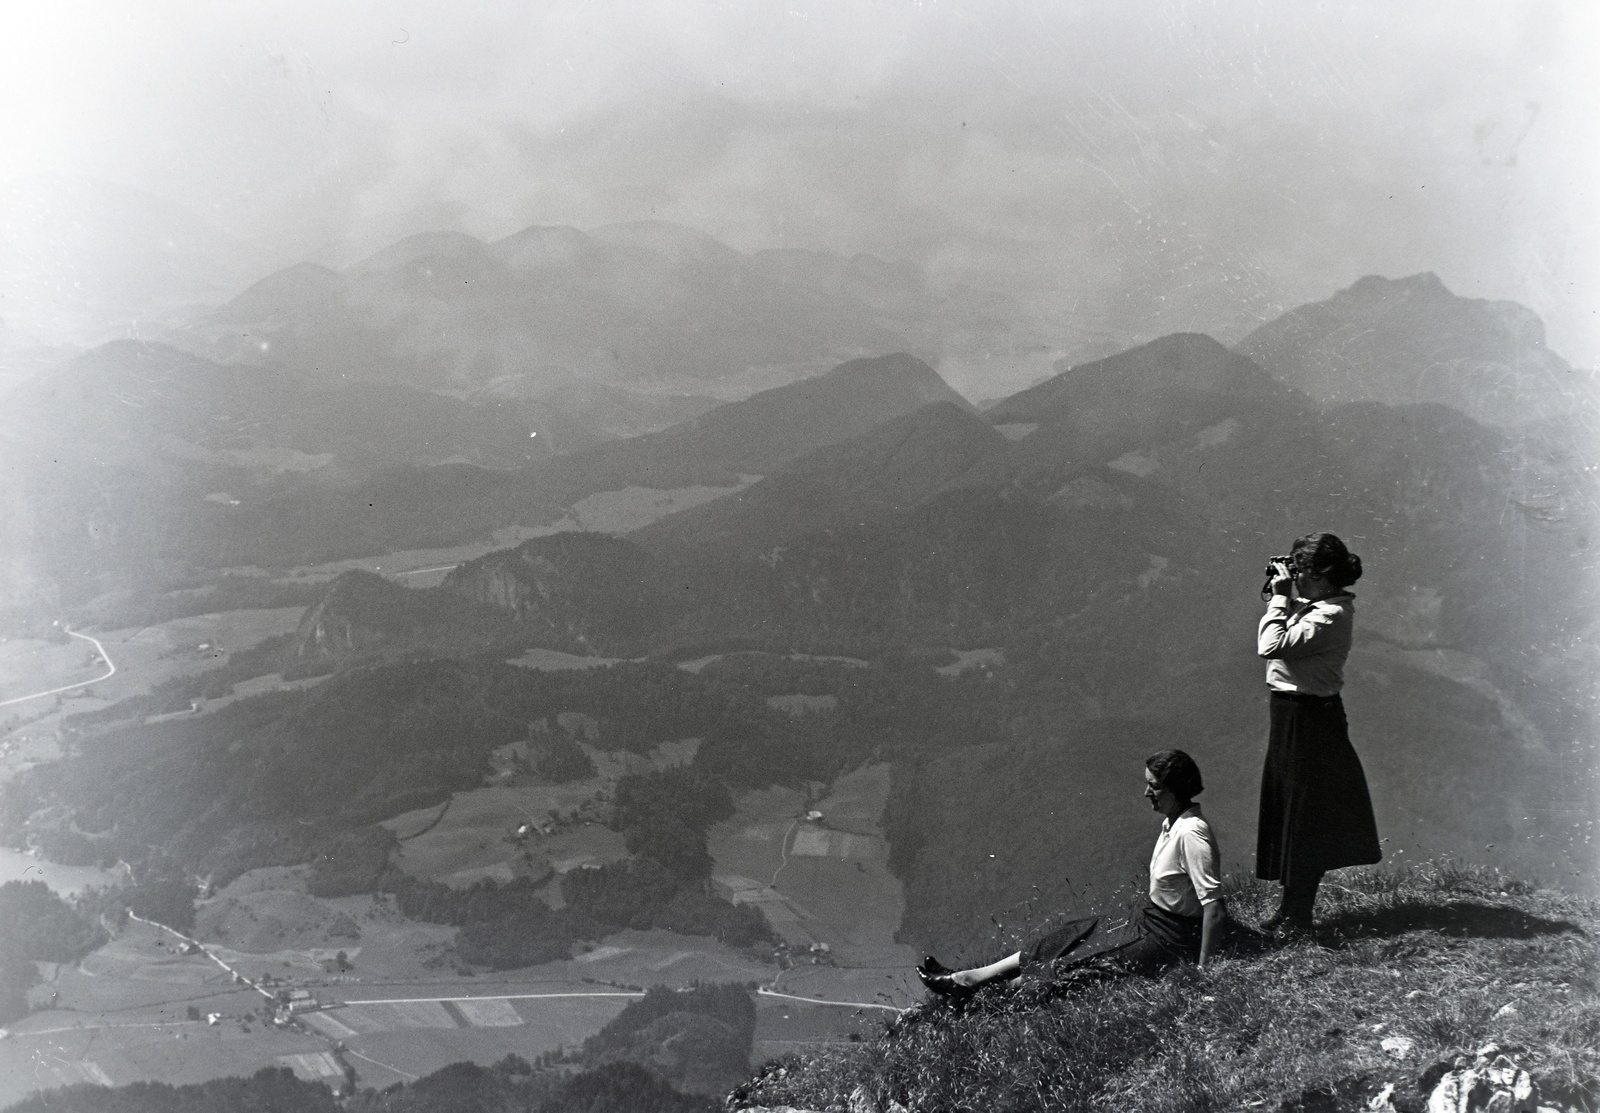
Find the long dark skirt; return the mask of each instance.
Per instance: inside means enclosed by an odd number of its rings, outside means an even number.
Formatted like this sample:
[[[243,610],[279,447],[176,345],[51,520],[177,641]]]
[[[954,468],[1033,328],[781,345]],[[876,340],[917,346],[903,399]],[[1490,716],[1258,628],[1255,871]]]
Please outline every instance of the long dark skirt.
[[[1346,866],[1377,863],[1382,857],[1369,791],[1361,763],[1350,743],[1343,704],[1338,695],[1325,698],[1273,692],[1270,701],[1270,734],[1261,787],[1256,864],[1256,877],[1291,884],[1296,879]]]
[[[1147,902],[1137,917],[1123,927],[1102,929],[1103,921],[1095,918],[1073,920],[1037,938],[1021,951],[1023,971],[1038,974],[1047,970],[1055,973],[1094,961],[1110,969],[1131,973],[1153,974],[1173,965],[1198,962],[1202,935],[1202,919],[1171,913]]]

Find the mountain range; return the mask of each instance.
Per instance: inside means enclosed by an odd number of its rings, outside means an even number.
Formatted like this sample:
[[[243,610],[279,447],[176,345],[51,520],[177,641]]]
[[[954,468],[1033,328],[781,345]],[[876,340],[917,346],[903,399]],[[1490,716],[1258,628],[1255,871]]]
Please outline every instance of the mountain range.
[[[472,394],[481,390],[532,397],[572,383],[709,385],[768,367],[789,379],[852,356],[903,346],[902,334],[879,320],[886,313],[920,310],[931,300],[915,272],[863,256],[852,260],[779,250],[743,255],[702,234],[664,222],[641,222],[592,230],[535,226],[488,244],[460,232],[428,232],[409,237],[339,272],[307,262],[269,275],[229,302],[172,334],[173,341],[231,361],[281,363],[318,376],[371,380]]]
[[[284,469],[225,501],[206,499],[239,467],[235,399],[298,398],[278,367],[217,364],[146,347],[102,349],[78,365],[63,429],[108,463],[80,469],[70,498],[53,489],[42,443],[20,519],[55,562],[47,575],[81,574],[80,594],[139,563],[285,565],[477,538],[506,525],[557,525],[580,499],[630,487],[727,486],[729,494],[620,538],[567,531],[462,564],[438,588],[411,591],[361,575],[337,579],[300,628],[295,651],[337,665],[526,645],[665,660],[734,648],[851,655],[881,663],[890,705],[894,673],[981,647],[997,662],[979,687],[984,723],[921,745],[902,721],[836,740],[860,761],[874,754],[895,762],[889,828],[908,903],[901,934],[922,943],[970,942],[974,911],[1111,900],[1149,843],[1137,765],[1147,753],[1177,744],[1199,756],[1210,787],[1204,801],[1233,864],[1247,857],[1263,728],[1261,668],[1251,645],[1263,562],[1305,531],[1333,529],[1365,559],[1347,703],[1391,852],[1487,855],[1531,872],[1585,868],[1593,857],[1570,832],[1591,802],[1597,512],[1600,502],[1580,426],[1592,398],[1587,375],[1564,369],[1519,311],[1459,298],[1422,277],[1364,280],[1322,304],[1293,311],[1232,350],[1201,334],[1177,333],[1091,363],[1059,365],[1051,378],[977,413],[909,354],[864,359],[706,411],[662,430],[505,466],[522,431],[481,408],[393,384],[490,384],[473,363],[429,364],[410,317],[384,332],[356,311],[377,351],[396,352],[383,395],[454,417],[453,454],[476,462],[366,456],[368,473],[336,484]],[[265,342],[301,366],[333,338],[353,288],[408,292],[463,329],[478,281],[518,267],[610,267],[639,250],[656,258],[639,276],[641,300],[671,273],[707,275],[732,262],[717,245],[649,225],[597,236],[528,234],[515,249],[448,236],[406,242],[342,274],[300,273],[295,297],[256,289],[245,309],[285,322]],[[338,453],[359,423],[297,418],[290,406],[278,434],[248,432],[298,453]],[[340,397],[325,381],[303,383],[305,406]],[[1499,392],[1490,414],[1469,413],[1483,383]],[[1431,351],[1438,371],[1396,384]],[[739,753],[735,727],[705,761]],[[213,454],[200,461],[170,448],[177,439]],[[209,421],[223,430],[212,442],[185,432]],[[145,354],[176,376],[139,374]],[[148,464],[152,436],[163,444],[160,469]]]
[[[1498,429],[1439,404],[1320,406],[1205,336],[1180,334],[1062,374],[995,407],[983,418],[940,402],[789,462],[755,485],[610,543],[605,567],[636,568],[616,582],[680,601],[631,607],[627,637],[606,642],[612,653],[687,652],[690,646],[738,645],[871,656],[905,647],[992,647],[1002,659],[998,736],[898,761],[895,836],[909,904],[903,932],[921,942],[967,941],[973,909],[1011,908],[1030,894],[1047,904],[1112,896],[1116,880],[1136,874],[1146,820],[1133,801],[1143,754],[1175,743],[1200,755],[1214,789],[1206,805],[1231,854],[1246,856],[1265,711],[1252,639],[1263,559],[1316,527],[1338,531],[1366,561],[1347,701],[1391,852],[1483,854],[1531,871],[1570,870],[1587,858],[1560,830],[1585,809],[1594,773],[1585,678],[1593,674],[1595,485],[1540,423]],[[486,559],[441,592],[476,583],[470,599],[513,609],[532,641],[569,646],[594,585],[582,562],[549,560],[547,537]]]

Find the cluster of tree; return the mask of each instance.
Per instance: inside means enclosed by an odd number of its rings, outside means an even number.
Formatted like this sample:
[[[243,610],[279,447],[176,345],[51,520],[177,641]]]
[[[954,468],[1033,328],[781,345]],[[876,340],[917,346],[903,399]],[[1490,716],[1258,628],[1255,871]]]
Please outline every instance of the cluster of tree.
[[[27,992],[36,979],[35,961],[72,963],[102,943],[104,936],[92,917],[61,900],[43,881],[13,881],[0,885],[0,1024],[28,1013]]]
[[[301,1081],[286,1067],[267,1067],[248,1077],[219,1078],[196,1084],[175,1086],[156,1082],[138,1082],[116,1088],[87,1084],[37,1093],[8,1108],[8,1113],[53,1113],[66,1108],[82,1113],[271,1113],[292,1110],[296,1113],[341,1113],[342,1107],[326,1084]]]
[[[316,850],[307,884],[309,894],[320,897],[338,897],[371,892],[388,869],[391,855],[398,846],[398,838],[387,828],[374,824],[353,830],[336,832]]]
[[[90,866],[106,869],[113,867],[118,860],[113,843],[108,838],[86,834],[69,826],[52,826],[35,829],[33,844],[46,859],[65,865]]]
[[[619,780],[614,794],[612,826],[623,834],[630,854],[654,859],[683,881],[690,882],[708,878],[712,869],[704,835],[712,824],[733,815],[732,795],[726,785],[700,768],[690,766],[625,776]]]
[[[384,878],[384,889],[393,894],[399,911],[410,918],[461,927],[454,946],[461,961],[497,969],[517,968],[567,958],[577,940],[596,937],[603,931],[580,909],[553,910],[540,896],[537,885],[523,877],[502,884],[486,878],[464,888],[454,888],[439,882],[421,880],[396,871]]]
[[[9,1113],[50,1113],[67,1108],[82,1113],[407,1113],[716,1113],[721,1103],[707,1097],[680,1092],[659,1076],[631,1062],[612,1062],[574,1074],[536,1068],[514,1053],[489,1067],[466,1062],[454,1063],[414,1081],[396,1084],[382,1090],[362,1089],[340,1100],[326,1083],[301,1081],[286,1067],[266,1067],[247,1077],[230,1077],[183,1085],[140,1082],[114,1088],[85,1084],[35,1094],[7,1108]]]
[[[585,870],[570,871],[562,878],[562,893],[569,906],[584,913],[594,922],[616,931],[625,928],[646,929],[656,927],[687,934],[711,936],[731,946],[750,948],[771,943],[772,934],[762,915],[749,905],[735,906],[710,892],[708,881],[687,881],[653,858],[640,858]]]
[[[749,1075],[756,1019],[755,1005],[748,989],[743,985],[697,983],[682,989],[652,986],[643,998],[632,1002],[615,1018],[584,1043],[576,1059],[589,1068],[612,1062],[632,1062],[648,1068],[681,1089],[706,1094],[725,1093]]]
[[[714,937],[733,946],[748,947],[770,942],[770,931],[757,910],[733,905],[708,891],[711,863],[704,838],[708,827],[732,814],[732,797],[726,786],[697,769],[679,767],[621,778],[615,792],[612,823],[623,833],[631,858],[627,861],[566,873],[560,884],[566,908],[552,911],[529,878],[501,884],[486,879],[461,889],[392,872],[383,886],[395,895],[399,911],[413,918],[460,926],[455,948],[461,960],[502,970],[566,958],[575,942],[624,928],[658,928]]]
[[[140,917],[186,933],[193,931],[196,916],[195,901],[196,889],[193,883],[176,876],[148,880],[114,891],[112,896],[132,913]]]
[[[398,1084],[381,1091],[362,1090],[343,1107],[350,1113],[716,1113],[721,1103],[702,1095],[682,1093],[661,1076],[630,1061],[609,1062],[575,1073],[536,1068],[514,1053],[488,1067],[466,1062],[452,1064],[413,1082]],[[220,1109],[217,1113],[236,1113],[231,1109]]]
[[[974,672],[947,678],[934,671],[944,656],[900,654],[874,660],[869,667],[820,668],[818,662],[793,662],[793,686],[785,686],[790,667],[767,657],[759,667],[761,690],[835,696],[836,706],[798,716],[777,712],[761,703],[746,702],[733,708],[705,733],[694,762],[695,768],[737,787],[830,780],[842,772],[870,760],[915,760],[924,755],[987,744],[1004,736],[1005,720],[1011,713],[1007,689]]]
[[[530,769],[540,781],[551,784],[565,784],[594,777],[597,771],[592,759],[572,737],[563,731],[545,732],[539,736],[533,747],[534,754]]]

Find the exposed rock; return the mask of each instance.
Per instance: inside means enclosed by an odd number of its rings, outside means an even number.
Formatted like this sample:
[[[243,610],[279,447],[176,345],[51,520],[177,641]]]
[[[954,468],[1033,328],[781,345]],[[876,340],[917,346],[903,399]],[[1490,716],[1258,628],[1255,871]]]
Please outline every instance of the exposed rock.
[[[1403,1061],[1411,1056],[1415,1045],[1413,1040],[1402,1036],[1391,1036],[1383,1039],[1380,1044],[1382,1050],[1393,1058]]]
[[[1527,1071],[1493,1045],[1483,1048],[1470,1066],[1464,1056],[1458,1058],[1453,1068],[1440,1079],[1428,1098],[1427,1113],[1535,1113],[1538,1106],[1538,1089]]]

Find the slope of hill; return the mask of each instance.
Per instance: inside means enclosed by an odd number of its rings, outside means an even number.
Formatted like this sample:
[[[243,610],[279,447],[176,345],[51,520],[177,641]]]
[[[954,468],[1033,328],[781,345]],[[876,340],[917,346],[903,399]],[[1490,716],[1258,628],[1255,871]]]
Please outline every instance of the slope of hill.
[[[1367,560],[1348,701],[1391,851],[1473,853],[1565,878],[1593,863],[1581,826],[1595,776],[1585,678],[1596,666],[1588,640],[1598,590],[1588,540],[1600,526],[1593,477],[1545,458],[1539,439],[1482,426],[1442,406],[1355,405],[1324,413],[1211,342],[1182,336],[1151,347],[1213,357],[1197,376],[1104,378],[1086,393],[1120,424],[1114,437],[1049,439],[1051,383],[1006,406],[1003,417],[1040,417],[1039,429],[909,508],[880,509],[785,539],[776,551],[754,544],[780,528],[773,507],[749,499],[702,511],[703,532],[665,522],[639,539],[672,538],[673,558],[705,586],[681,637],[795,647],[996,646],[1008,664],[995,675],[1010,691],[1001,737],[983,749],[929,753],[897,775],[894,841],[909,900],[902,934],[915,942],[960,941],[976,909],[1009,907],[1033,892],[1059,900],[1091,878],[1102,896],[1135,867],[1125,849],[1141,842],[1139,812],[1096,786],[1114,784],[1165,739],[1181,738],[1230,789],[1214,809],[1229,841],[1246,855],[1262,727],[1260,666],[1252,647],[1261,561],[1310,528],[1333,528]]]
[[[276,369],[211,362],[162,344],[114,340],[15,390],[7,397],[13,435],[54,448],[72,445],[90,447],[104,459],[136,463],[155,455],[266,475],[328,467],[346,476],[400,463],[433,464],[454,458],[491,466],[523,465],[535,449],[522,422],[498,412],[415,389],[335,382],[316,386]]]
[[[657,432],[548,458],[517,470],[497,470],[460,465],[387,472],[345,490],[329,491],[298,489],[263,499],[204,551],[206,561],[237,562],[239,531],[250,531],[254,562],[291,564],[459,542],[510,525],[536,526],[554,523],[574,504],[593,494],[633,487],[668,489],[698,485],[735,486],[741,474],[763,474],[821,446],[843,440],[928,403],[957,397],[930,368],[908,355],[849,361],[818,377],[764,391]]]
[[[705,566],[712,550],[717,563],[764,553],[813,532],[912,507],[932,495],[980,461],[1003,450],[1007,442],[970,411],[951,402],[936,402],[841,443],[825,446],[781,468],[756,485],[673,516],[631,534],[631,539],[659,555]]]
[[[994,425],[1039,426],[1022,440],[1023,454],[1062,462],[1102,463],[1139,446],[1168,441],[1216,423],[1243,407],[1293,404],[1294,395],[1251,361],[1233,353],[1211,338],[1200,334],[1174,334],[1091,363],[1075,366],[1058,363],[1056,375],[988,408],[983,416]]]
[[[541,402],[502,397],[480,406],[409,388],[357,382],[316,389],[272,368],[219,365],[162,345],[116,341],[15,392],[7,448],[24,465],[1,476],[18,509],[8,551],[19,598],[41,598],[41,583],[69,599],[106,590],[118,576],[149,578],[154,572],[247,564],[285,566],[458,542],[510,525],[547,526],[588,495],[631,487],[736,486],[741,473],[764,473],[798,456],[935,401],[960,400],[926,365],[904,354],[846,363],[828,373],[704,412],[704,402],[684,403],[692,417],[662,431],[552,457],[524,423]],[[623,425],[674,412],[668,402],[621,409],[612,398],[611,411]],[[585,410],[595,391],[585,387],[571,408]],[[597,438],[569,424],[570,440]]]
[[[13,517],[0,549],[12,577],[25,577],[29,586],[15,597],[43,602],[57,591],[69,601],[114,587],[116,578],[144,582],[188,567],[252,562],[251,551],[316,551],[319,530],[362,528],[362,519],[341,489],[386,469],[464,460],[501,467],[527,463],[539,450],[518,416],[413,389],[336,382],[317,388],[275,369],[217,364],[160,344],[116,340],[21,385],[6,396],[7,416],[0,445],[10,465],[0,479]],[[298,503],[299,512],[273,518],[260,516],[259,508],[276,497]],[[332,503],[331,522],[318,525],[316,508]]]
[[[971,1109],[1065,1113],[1113,1108],[1176,1113],[1211,1109],[1344,1110],[1419,1113],[1425,1108],[1592,1110],[1600,1100],[1600,1002],[1591,979],[1600,908],[1557,891],[1536,889],[1505,875],[1445,866],[1398,872],[1345,871],[1325,902],[1317,941],[1222,959],[1204,973],[1186,968],[1159,978],[1094,979],[986,989],[962,1009],[934,1002],[901,1017],[876,1041],[787,1057],[772,1064],[730,1097],[731,1110],[872,1110]],[[1520,1103],[1487,1104],[1494,1090],[1483,1070],[1504,1053],[1533,1086]],[[1483,1085],[1471,1103],[1436,1107],[1427,1102],[1446,1075],[1477,1062]],[[1267,913],[1270,897],[1261,887],[1233,885],[1229,906],[1248,923]]]
[[[1544,325],[1534,313],[1515,303],[1462,298],[1451,293],[1435,275],[1426,273],[1395,280],[1369,275],[1326,300],[1297,308],[1251,332],[1236,348],[1284,382],[1329,405],[1368,400],[1392,404],[1431,402],[1446,404],[1486,424],[1507,425],[1559,416],[1577,404],[1593,410],[1598,392],[1593,373],[1577,370],[1545,345]]]
[[[629,485],[671,487],[746,474],[765,474],[821,447],[843,441],[927,405],[942,401],[966,409],[966,403],[925,363],[903,352],[845,362],[822,375],[765,391],[716,408],[660,432],[605,445],[550,461],[541,471],[587,493]]]

